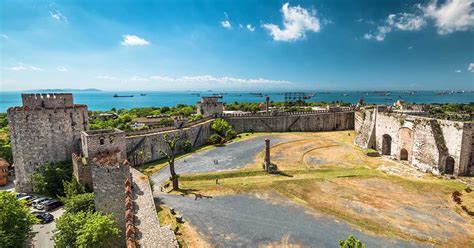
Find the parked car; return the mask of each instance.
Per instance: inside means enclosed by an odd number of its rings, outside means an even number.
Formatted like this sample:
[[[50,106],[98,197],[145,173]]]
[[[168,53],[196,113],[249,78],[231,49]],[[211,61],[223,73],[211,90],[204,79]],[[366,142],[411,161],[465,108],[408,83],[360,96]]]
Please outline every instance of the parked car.
[[[39,219],[41,224],[46,224],[52,222],[54,220],[54,216],[51,214],[47,212],[35,212],[31,213],[33,214]]]
[[[27,194],[25,193],[15,193],[16,199],[19,199],[25,196],[27,196]]]
[[[22,200],[26,201],[27,205],[31,205],[32,201],[36,198],[34,197],[29,195],[25,195],[27,196],[24,196],[18,199],[18,200]]]
[[[48,201],[52,200],[52,198],[46,197],[42,197],[38,198],[32,201],[32,202],[31,206],[37,209],[38,209],[38,205]]]
[[[48,201],[42,204],[44,210],[46,211],[50,211],[55,209],[63,205],[62,204],[60,201],[56,200],[53,199],[53,200]]]

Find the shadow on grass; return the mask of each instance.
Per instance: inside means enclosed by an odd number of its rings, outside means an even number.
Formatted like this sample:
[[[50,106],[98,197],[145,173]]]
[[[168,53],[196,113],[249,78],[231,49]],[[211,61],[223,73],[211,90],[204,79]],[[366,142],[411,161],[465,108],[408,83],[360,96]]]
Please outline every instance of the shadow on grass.
[[[286,172],[280,171],[278,171],[274,174],[283,176],[288,177],[295,177],[293,175],[285,173]]]
[[[172,190],[175,192],[179,192],[181,196],[185,196],[194,195],[194,198],[195,200],[200,199],[208,199],[212,198],[212,196],[208,196],[198,193],[197,194],[198,190],[194,189],[180,189],[176,190]]]

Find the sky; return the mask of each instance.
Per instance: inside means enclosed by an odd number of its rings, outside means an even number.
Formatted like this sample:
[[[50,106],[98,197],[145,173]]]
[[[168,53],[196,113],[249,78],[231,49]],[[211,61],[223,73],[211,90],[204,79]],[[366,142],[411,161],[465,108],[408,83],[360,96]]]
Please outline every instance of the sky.
[[[94,88],[113,91],[141,90],[158,91],[207,90],[316,90],[474,90],[474,0],[446,0],[442,1],[422,0],[356,0],[270,1],[253,0],[227,1],[194,0],[132,1],[117,0],[79,1],[1,0],[0,8],[0,91],[15,91],[52,88]]]

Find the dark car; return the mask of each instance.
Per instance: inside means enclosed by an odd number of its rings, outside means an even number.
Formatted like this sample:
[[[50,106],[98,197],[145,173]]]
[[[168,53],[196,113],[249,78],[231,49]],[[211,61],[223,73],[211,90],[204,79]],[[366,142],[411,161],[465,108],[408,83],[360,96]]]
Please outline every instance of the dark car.
[[[63,205],[62,204],[60,201],[56,200],[51,200],[49,201],[48,201],[42,204],[44,210],[46,211],[50,211],[55,209]]]
[[[54,220],[54,216],[52,214],[45,212],[37,212],[33,214],[39,219],[41,224],[46,224],[52,222]]]

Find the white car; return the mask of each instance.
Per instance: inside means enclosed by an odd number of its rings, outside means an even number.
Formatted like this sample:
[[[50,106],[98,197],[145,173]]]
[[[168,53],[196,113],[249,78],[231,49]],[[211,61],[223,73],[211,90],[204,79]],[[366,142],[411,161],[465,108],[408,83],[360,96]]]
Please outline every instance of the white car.
[[[33,207],[39,210],[43,210],[44,208],[44,204],[52,200],[52,198],[44,197],[46,198],[44,198],[40,201],[36,203]]]
[[[32,207],[37,208],[38,205],[50,200],[51,200],[51,198],[45,197],[41,197],[37,199],[36,198],[33,202],[32,200]]]

